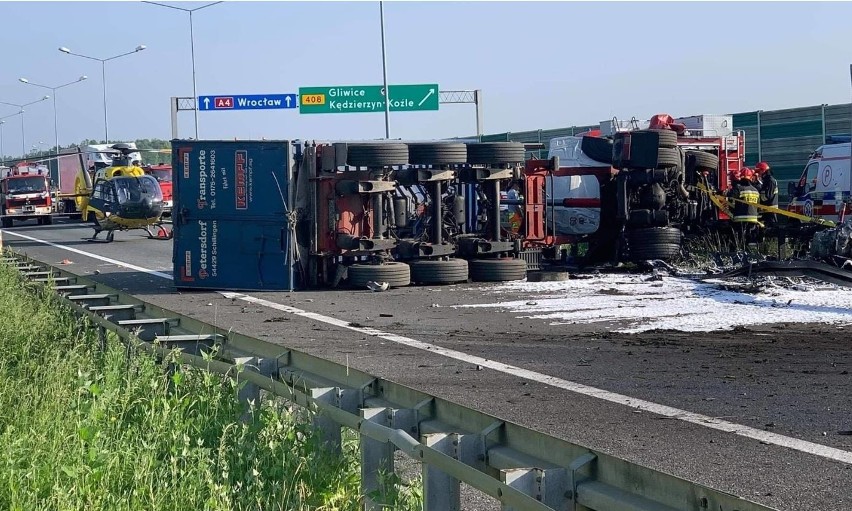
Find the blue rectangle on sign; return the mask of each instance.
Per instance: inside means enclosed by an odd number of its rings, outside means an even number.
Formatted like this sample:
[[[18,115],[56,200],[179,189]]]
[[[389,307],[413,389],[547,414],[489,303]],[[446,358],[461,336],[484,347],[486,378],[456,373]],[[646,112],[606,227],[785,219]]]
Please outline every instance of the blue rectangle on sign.
[[[213,95],[199,96],[197,108],[202,111],[216,111],[239,110],[264,109],[294,109],[298,108],[298,95],[294,93],[287,94],[266,94],[244,95]]]

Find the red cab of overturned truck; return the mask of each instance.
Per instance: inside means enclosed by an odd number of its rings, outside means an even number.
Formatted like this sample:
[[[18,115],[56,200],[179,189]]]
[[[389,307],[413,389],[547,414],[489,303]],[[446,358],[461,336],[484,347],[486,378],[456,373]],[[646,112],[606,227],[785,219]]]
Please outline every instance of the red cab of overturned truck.
[[[727,115],[707,115],[677,118],[662,113],[644,121],[633,118],[627,121],[612,120],[600,122],[600,128],[551,140],[547,160],[527,160],[524,171],[525,187],[524,237],[526,246],[550,246],[574,243],[605,231],[616,231],[623,222],[632,221],[627,198],[617,192],[616,181],[621,169],[614,166],[614,138],[620,138],[623,142],[619,150],[622,157],[629,157],[631,135],[633,131],[669,130],[678,134],[673,148],[685,155],[691,152],[707,153],[719,160],[716,168],[702,170],[703,177],[685,172],[682,187],[671,187],[665,182],[661,182],[667,198],[657,200],[656,210],[668,210],[666,225],[687,226],[679,224],[730,220],[723,211],[708,207],[709,201],[697,185],[703,181],[714,193],[721,193],[730,188],[730,174],[742,170],[744,154],[744,133],[733,130],[732,117]],[[686,214],[691,208],[699,212],[694,215]],[[657,214],[653,217],[655,222],[662,216]]]

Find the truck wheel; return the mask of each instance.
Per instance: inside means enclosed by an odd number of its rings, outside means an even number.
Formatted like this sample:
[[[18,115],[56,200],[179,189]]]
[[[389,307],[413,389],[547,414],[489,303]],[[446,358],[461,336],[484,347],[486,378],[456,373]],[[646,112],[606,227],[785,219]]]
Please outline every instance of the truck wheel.
[[[646,146],[660,148],[677,148],[677,133],[670,130],[650,130],[638,130],[630,132],[631,140],[631,146],[635,148],[642,148],[643,151]]]
[[[636,229],[627,231],[626,235],[630,256],[630,260],[635,262],[653,259],[668,260],[673,258],[680,253],[682,234],[679,229],[671,227],[656,227],[652,228]]]
[[[409,163],[417,165],[443,165],[462,164],[467,162],[467,145],[463,143],[416,143],[412,144],[408,144],[409,158]]]
[[[409,153],[407,144],[397,143],[358,143],[347,145],[347,164],[360,167],[378,167],[400,165],[404,165],[409,163]]]
[[[482,282],[500,282],[522,280],[526,277],[526,262],[520,259],[508,258],[502,258],[500,259],[478,259],[469,261],[469,269],[470,277],[473,281]]]
[[[594,160],[611,166],[613,159],[613,141],[610,139],[598,137],[584,136],[581,142],[581,149],[584,154]]]
[[[4,228],[11,228],[13,224],[13,219],[10,217],[5,217],[6,213],[5,209],[1,211],[3,216],[4,215],[0,224]]]
[[[51,225],[53,224],[52,217],[50,216],[45,216],[41,218],[42,222],[42,225]]]
[[[714,171],[718,169],[719,163],[718,157],[705,151],[695,151],[687,150],[686,152],[687,160],[687,169],[698,171]]]
[[[488,143],[474,143],[468,144],[467,151],[467,159],[469,163],[476,164],[505,164],[524,163],[526,152],[522,143],[510,142],[490,142]]]
[[[379,264],[370,264],[362,263],[349,266],[348,271],[348,278],[349,284],[353,287],[362,289],[366,288],[367,282],[373,281],[378,283],[387,282],[390,287],[401,287],[408,286],[411,281],[411,273],[410,268],[407,264],[399,262],[390,262]]]
[[[448,260],[416,260],[409,263],[411,271],[411,281],[414,283],[427,284],[447,284],[468,281],[468,262],[463,259],[450,259]]]
[[[678,167],[681,163],[681,157],[679,152],[675,149],[661,147],[658,151],[656,166],[656,168],[667,168]]]

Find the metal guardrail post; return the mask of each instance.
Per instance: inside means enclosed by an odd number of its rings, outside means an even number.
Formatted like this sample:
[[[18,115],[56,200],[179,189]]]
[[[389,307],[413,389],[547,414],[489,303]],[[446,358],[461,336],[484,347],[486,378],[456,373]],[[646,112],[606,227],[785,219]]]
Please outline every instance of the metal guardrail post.
[[[364,499],[363,511],[380,511],[383,507],[371,496],[381,491],[380,472],[387,475],[394,472],[394,446],[388,442],[382,442],[360,435],[361,475],[361,493]],[[363,420],[375,423],[387,427],[389,420],[387,408],[365,408],[360,410],[360,415]]]
[[[460,511],[460,481],[434,466],[423,464],[422,468],[424,511]],[[457,440],[456,435],[440,433],[423,435],[421,442],[428,447],[457,459]]]
[[[98,350],[102,353],[106,351],[106,330],[103,326],[97,325]]]
[[[569,467],[569,490],[568,495],[573,505],[570,509],[573,511],[577,510],[578,501],[580,498],[578,494],[580,481],[578,472],[590,469],[592,464],[597,458],[595,454],[591,453],[587,453],[579,457],[572,461]]]
[[[275,360],[255,357],[238,357],[234,359],[235,364],[243,366],[241,371],[238,371],[235,377],[239,386],[237,397],[239,401],[246,404],[247,409],[241,418],[244,422],[250,419],[252,409],[259,409],[261,402],[260,388],[257,384],[240,377],[242,371],[251,371],[258,373],[264,376],[272,377],[275,372]]]
[[[337,454],[341,453],[341,429],[340,425],[320,411],[312,419],[313,428],[319,433],[321,440],[332,453]],[[341,389],[334,387],[326,387],[310,389],[311,398],[316,401],[330,404],[334,406],[338,406],[338,396]]]
[[[512,469],[500,469],[500,481],[540,501],[543,500],[542,497],[539,483],[542,479],[542,470],[535,468],[516,468]],[[511,506],[505,504],[501,506],[502,511],[523,511]]]

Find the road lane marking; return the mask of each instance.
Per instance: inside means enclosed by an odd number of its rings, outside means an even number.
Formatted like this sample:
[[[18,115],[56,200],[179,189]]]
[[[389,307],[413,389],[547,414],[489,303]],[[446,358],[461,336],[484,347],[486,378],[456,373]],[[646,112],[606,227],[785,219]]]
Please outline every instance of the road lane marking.
[[[172,275],[138,266],[106,257],[87,252],[71,247],[36,238],[15,232],[2,230],[3,235],[10,235],[20,237],[30,241],[41,243],[56,248],[69,251],[81,255],[99,260],[130,269],[148,274],[170,280],[172,280]]]
[[[227,298],[235,299],[357,332],[475,365],[479,365],[496,371],[586,396],[671,418],[770,444],[791,449],[847,464],[852,464],[852,452],[847,451],[726,421],[712,417],[616,393],[476,356],[372,328],[351,326],[350,322],[240,293],[223,291],[219,293]],[[173,280],[171,275],[94,254],[70,247],[7,231],[2,233],[21,237],[33,241],[166,279]]]

